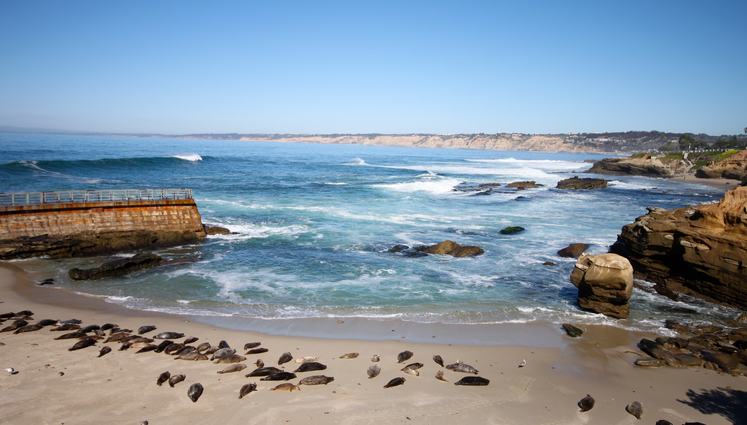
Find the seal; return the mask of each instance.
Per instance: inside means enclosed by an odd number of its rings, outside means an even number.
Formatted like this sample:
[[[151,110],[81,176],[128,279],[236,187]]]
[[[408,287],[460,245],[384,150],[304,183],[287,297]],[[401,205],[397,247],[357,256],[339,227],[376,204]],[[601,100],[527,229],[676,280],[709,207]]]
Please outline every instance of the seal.
[[[49,319],[43,319],[36,323],[39,325],[44,326],[42,327],[49,326],[50,326],[58,324],[58,322],[57,320]]]
[[[64,334],[63,334],[53,339],[56,339],[54,340],[75,339],[87,336],[86,335],[82,330],[77,330],[72,332]],[[109,341],[104,341],[107,342]]]
[[[205,353],[211,346],[209,342],[204,342],[202,343],[196,347],[198,353],[205,354]]]
[[[436,379],[443,382],[449,382],[444,378],[444,374],[442,370],[438,370],[435,376]]]
[[[318,362],[305,362],[307,363],[302,363],[294,372],[306,372],[313,371],[324,370],[328,367],[327,366]]]
[[[100,326],[95,324],[93,324],[82,328],[81,331],[84,333],[89,333],[98,330],[100,330]]]
[[[67,350],[72,351],[73,351],[81,349],[95,345],[96,341],[96,339],[91,337],[87,337],[83,339],[82,339],[76,343],[71,347]]]
[[[404,372],[415,376],[419,376],[419,372],[418,370],[424,366],[422,363],[411,363],[400,370]]]
[[[187,394],[191,401],[193,402],[197,402],[197,401],[201,396],[202,395],[204,390],[203,386],[199,383],[193,383],[189,388]]]
[[[270,375],[274,373],[282,372],[282,370],[274,367],[259,367],[245,376],[247,377],[259,377],[266,376]]]
[[[262,368],[264,367],[264,363],[261,359],[257,359],[255,363],[254,363],[257,368]]]
[[[163,352],[170,355],[174,355],[175,354],[179,351],[184,348],[184,345],[179,343],[173,343],[165,348]]]
[[[344,354],[339,357],[341,359],[354,359],[358,357],[360,353],[354,352],[350,353],[348,353]]]
[[[242,362],[246,360],[246,357],[241,355],[234,354],[232,355],[223,357],[215,359],[213,363],[219,364],[223,364],[238,363]]]
[[[240,388],[239,395],[239,399],[241,399],[248,394],[257,390],[257,386],[256,383],[249,383],[244,385]]]
[[[406,382],[405,378],[401,377],[397,377],[392,379],[388,382],[388,383],[384,385],[384,388],[389,388],[397,386],[402,385]]]
[[[173,344],[174,344],[174,342],[170,340],[164,340],[158,345],[154,351],[155,352],[160,353],[164,351],[167,347]]]
[[[106,323],[102,325],[101,326],[101,330],[104,331],[112,329],[116,327],[119,327],[115,324],[110,323]]]
[[[255,348],[247,351],[245,354],[249,355],[258,354],[264,353],[270,351],[266,348]]]
[[[180,382],[184,381],[186,378],[186,376],[182,374],[177,374],[179,375],[174,375],[170,377],[168,381],[170,386],[173,388],[174,386]]]
[[[449,370],[457,372],[477,374],[479,373],[477,369],[467,364],[458,361],[458,362],[444,366]]]
[[[153,331],[157,329],[157,327],[153,325],[142,325],[144,326],[140,326],[137,331],[140,335]]]
[[[580,400],[577,404],[580,409],[581,412],[585,412],[590,410],[594,407],[595,401],[593,397],[591,395],[587,394],[585,397]]]
[[[413,354],[411,351],[406,350],[398,354],[397,359],[398,359],[398,363],[402,363],[412,358]]]
[[[455,382],[455,385],[470,386],[487,386],[490,382],[488,379],[477,376],[467,376],[460,379],[459,381]]]
[[[299,385],[326,385],[331,382],[334,381],[334,377],[328,377],[324,375],[316,375],[312,376],[306,377],[299,381]]]
[[[380,356],[376,354],[374,354],[371,358],[371,362],[379,362],[380,360]]]
[[[98,357],[101,357],[111,352],[112,350],[112,348],[108,346],[103,346],[100,351]]]
[[[49,330],[52,331],[62,331],[79,330],[80,326],[76,324],[68,323],[64,323],[66,324],[61,324]]]
[[[301,390],[301,388],[291,383],[284,383],[276,386],[271,389],[271,391],[284,391],[288,392],[299,391]]]
[[[376,365],[371,365],[367,370],[367,374],[369,378],[369,379],[374,378],[380,374],[381,369],[380,367]]]
[[[184,344],[190,344],[195,342],[198,341],[199,338],[195,337],[189,337],[184,340]]]
[[[444,367],[444,362],[441,356],[439,355],[434,355],[433,358],[434,362],[439,365],[439,366]]]
[[[293,358],[292,354],[289,352],[285,352],[279,357],[278,364],[281,365],[289,362],[294,359]]]
[[[130,336],[130,334],[126,332],[117,332],[115,333],[110,335],[104,342],[119,342],[126,338]]]
[[[154,344],[144,343],[146,344],[142,345],[138,351],[136,351],[136,354],[152,351],[159,347],[158,346]]]
[[[17,319],[19,320],[16,320],[10,325],[0,330],[0,332],[7,332],[14,331],[25,326],[29,324],[26,320],[22,319]]]
[[[625,410],[637,419],[640,420],[643,412],[642,406],[640,402],[636,401],[635,401],[630,404],[626,406]]]
[[[259,342],[251,342],[244,344],[244,347],[243,347],[245,351],[254,348],[258,347],[262,344]]]
[[[41,325],[37,323],[38,324],[32,324],[20,327],[14,331],[14,334],[18,334],[23,333],[36,331],[40,330],[44,328],[45,327]]]
[[[162,386],[163,383],[167,381],[168,381],[171,376],[170,372],[169,371],[165,371],[158,376],[156,383],[158,386]]]
[[[221,370],[217,371],[218,374],[222,374],[229,373],[238,372],[244,370],[247,366],[244,364],[238,363],[227,367]]]
[[[218,348],[221,349],[226,348],[230,348],[230,346],[225,340],[221,340],[218,345]]]
[[[184,337],[184,333],[174,332],[163,332],[154,336],[153,338],[158,339],[178,339]]]
[[[263,381],[285,381],[295,379],[297,375],[293,374],[295,373],[282,371],[280,372],[273,373],[264,377],[259,380]]]
[[[196,351],[192,351],[187,353],[176,356],[175,359],[179,360],[194,361],[199,361],[208,360],[208,359],[207,355],[200,353]]]
[[[225,357],[229,357],[236,354],[236,350],[231,348],[221,348],[214,352],[210,360],[214,360],[219,359]]]

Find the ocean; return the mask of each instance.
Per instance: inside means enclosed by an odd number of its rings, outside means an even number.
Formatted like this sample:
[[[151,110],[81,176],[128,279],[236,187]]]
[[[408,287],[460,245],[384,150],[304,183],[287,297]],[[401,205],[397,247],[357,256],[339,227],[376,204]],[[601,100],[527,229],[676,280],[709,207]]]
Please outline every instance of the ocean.
[[[64,287],[130,308],[187,315],[209,321],[230,320],[233,326],[256,328],[272,323],[313,319],[392,321],[420,324],[483,325],[532,322],[609,324],[630,329],[659,330],[665,318],[718,321],[734,312],[701,301],[675,302],[651,293],[650,285],[642,281],[634,292],[630,319],[618,321],[577,309],[575,288],[568,280],[575,260],[559,258],[555,251],[573,242],[592,243],[591,252],[606,252],[623,226],[646,212],[646,207],[672,208],[717,200],[721,193],[713,188],[670,180],[615,176],[606,190],[562,191],[553,188],[558,180],[583,173],[601,155],[536,152],[522,152],[227,141],[134,136],[27,134],[0,133],[0,192],[120,188],[192,188],[204,222],[229,228],[235,234],[209,237],[204,243],[157,250],[158,254],[180,262],[123,278],[73,283],[65,275],[74,266],[93,266],[103,259],[19,260],[18,264],[55,279]],[[471,259],[435,255],[413,258],[387,252],[394,244],[431,244],[447,239],[484,248],[486,254]],[[453,190],[480,183],[504,183],[532,179],[545,187],[518,192],[500,187],[487,194]],[[500,235],[504,226],[523,226],[526,230],[516,235]],[[294,333],[292,325],[282,332]],[[557,266],[542,265],[549,260]]]

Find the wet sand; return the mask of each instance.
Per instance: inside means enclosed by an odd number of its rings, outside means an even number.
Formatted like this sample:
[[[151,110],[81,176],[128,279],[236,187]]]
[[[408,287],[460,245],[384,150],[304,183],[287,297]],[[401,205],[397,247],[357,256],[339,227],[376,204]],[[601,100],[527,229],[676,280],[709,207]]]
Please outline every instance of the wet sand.
[[[497,341],[485,341],[485,345],[464,345],[394,341],[376,341],[275,336],[216,327],[183,317],[135,311],[63,290],[35,286],[23,271],[10,264],[0,266],[0,312],[33,310],[35,320],[80,318],[86,324],[114,323],[133,329],[146,324],[157,325],[159,331],[177,331],[216,344],[223,339],[240,351],[245,342],[260,341],[270,352],[246,357],[247,370],[230,374],[215,373],[226,365],[178,360],[165,354],[118,351],[119,343],[102,344],[77,351],[68,351],[74,340],[52,340],[60,333],[43,330],[15,335],[0,333],[0,368],[15,367],[20,373],[11,376],[0,369],[0,424],[138,424],[145,420],[152,424],[200,423],[251,424],[301,423],[306,424],[378,424],[401,423],[444,424],[462,423],[479,424],[619,424],[652,423],[661,418],[677,424],[696,420],[710,425],[733,423],[735,408],[726,397],[747,395],[747,380],[702,369],[644,369],[631,366],[636,357],[635,342],[642,336],[611,327],[589,327],[582,338],[572,340],[553,327],[521,324],[525,332],[556,332],[553,344],[502,345]],[[287,350],[296,357],[313,356],[328,366],[326,371],[303,373],[298,377],[320,374],[335,377],[334,383],[317,386],[302,386],[301,392],[273,392],[268,390],[279,383],[244,377],[258,357],[268,366],[276,366],[279,355]],[[430,358],[439,353],[448,364],[460,360],[477,368],[491,383],[485,387],[456,386],[452,383],[467,375],[445,370],[446,384],[433,378],[440,368]],[[156,385],[157,375],[166,370],[188,376],[174,388]],[[624,411],[625,405],[635,400],[643,403],[644,417],[640,422]],[[366,376],[372,354],[381,355],[381,375],[371,380]],[[581,414],[575,403],[589,392],[597,401],[593,410]],[[206,390],[195,404],[187,396],[187,388],[198,381]],[[399,371],[408,362],[423,362],[418,378]],[[260,390],[238,400],[239,387],[254,381]],[[693,404],[695,394],[724,388],[723,399],[714,394]],[[405,376],[406,384],[385,390],[383,386],[391,377]],[[405,364],[397,364],[397,354],[406,349],[416,354]],[[98,351],[106,344],[114,351],[98,359]],[[340,354],[360,352],[356,359],[339,359]],[[517,332],[516,328],[507,333],[495,332],[496,339]],[[292,371],[297,365],[293,362],[283,365]],[[354,321],[341,327],[357,326]],[[526,367],[517,367],[525,358]]]

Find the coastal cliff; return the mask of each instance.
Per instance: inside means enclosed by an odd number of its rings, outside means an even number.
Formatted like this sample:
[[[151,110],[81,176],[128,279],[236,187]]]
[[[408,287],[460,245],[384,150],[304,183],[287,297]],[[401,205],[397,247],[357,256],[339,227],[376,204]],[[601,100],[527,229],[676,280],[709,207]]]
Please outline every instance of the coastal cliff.
[[[674,298],[679,293],[704,296],[709,299],[747,309],[747,187],[738,187],[727,192],[719,203],[694,206],[672,210],[650,209],[648,214],[637,218],[634,223],[624,226],[618,240],[611,248],[612,252],[625,256],[633,265],[637,276],[656,283],[659,292]]]
[[[732,154],[719,160],[713,161],[697,170],[696,176],[702,178],[720,178],[733,179],[743,181],[747,181],[747,150],[743,150]]]
[[[665,155],[657,156],[646,154],[640,154],[624,158],[606,158],[595,162],[592,167],[588,170],[590,173],[620,175],[636,175],[652,177],[672,177],[679,175],[686,174],[693,165],[684,159]]]

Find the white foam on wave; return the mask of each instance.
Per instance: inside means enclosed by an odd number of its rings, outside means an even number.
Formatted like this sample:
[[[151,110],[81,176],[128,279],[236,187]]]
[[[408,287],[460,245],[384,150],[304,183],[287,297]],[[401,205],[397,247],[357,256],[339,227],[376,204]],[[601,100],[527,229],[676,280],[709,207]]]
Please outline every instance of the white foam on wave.
[[[541,159],[535,160],[510,158],[486,159],[466,159],[467,162],[494,164],[505,164],[516,165],[522,167],[527,167],[536,168],[553,171],[565,171],[584,170],[590,168],[592,164],[578,161],[553,160]]]
[[[307,226],[294,224],[285,226],[273,226],[261,224],[249,223],[234,223],[230,224],[222,223],[218,223],[217,226],[225,227],[231,231],[231,234],[225,235],[210,235],[209,238],[231,240],[262,239],[277,236],[291,237],[306,233],[310,230]]]
[[[409,193],[416,192],[426,192],[439,195],[454,193],[453,189],[458,185],[462,183],[462,181],[457,179],[443,178],[442,179],[426,180],[407,182],[398,183],[376,184],[372,185],[373,187]]]
[[[347,165],[364,166],[368,165],[365,160],[359,157],[357,157],[344,165]]]
[[[326,185],[339,186],[346,185],[349,183],[341,182],[325,182],[322,184]]]
[[[657,187],[649,184],[641,183],[629,182],[625,182],[617,180],[608,181],[608,185],[618,189],[637,190],[647,190],[656,189]]]
[[[199,154],[193,153],[189,153],[191,154],[181,154],[173,155],[173,157],[179,159],[187,161],[195,162],[198,161],[202,161],[203,159]]]
[[[31,169],[39,175],[47,177],[55,178],[59,178],[67,180],[77,181],[82,183],[91,184],[97,184],[102,182],[102,179],[81,177],[69,175],[62,173],[48,170],[43,168],[39,166],[37,161],[27,161],[23,160],[18,162],[19,164],[23,166]]]

